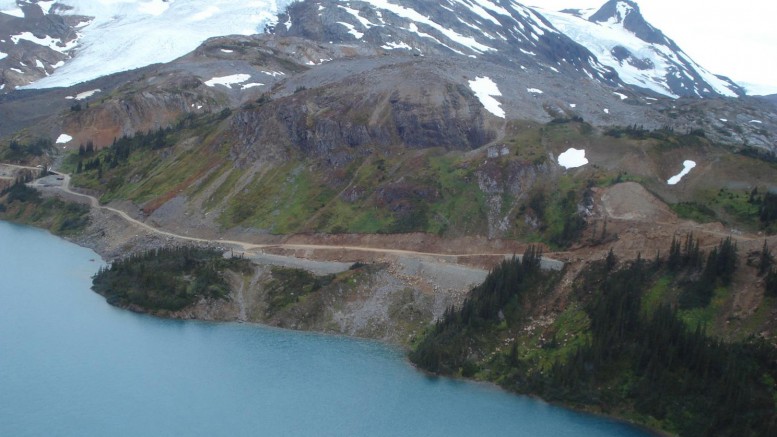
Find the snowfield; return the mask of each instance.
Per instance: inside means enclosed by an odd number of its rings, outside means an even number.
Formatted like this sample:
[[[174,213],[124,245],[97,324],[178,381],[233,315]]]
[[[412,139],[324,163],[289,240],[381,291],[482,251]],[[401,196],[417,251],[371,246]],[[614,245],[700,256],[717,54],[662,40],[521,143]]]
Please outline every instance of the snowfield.
[[[493,97],[502,95],[496,84],[488,77],[477,77],[475,80],[469,81],[469,86],[486,110],[498,117],[505,118],[505,111],[501,108],[501,104]]]
[[[62,133],[58,138],[57,137],[56,144],[64,144],[69,143],[74,138],[67,134]]]
[[[20,18],[24,18],[24,14],[22,10],[17,6],[15,1],[11,0],[4,0],[0,2],[0,13]]]
[[[581,167],[589,163],[588,159],[585,156],[585,150],[580,150],[573,148],[571,148],[559,155],[558,160],[559,165],[567,169],[576,168]]]
[[[219,77],[215,77],[203,83],[210,87],[214,87],[217,85],[222,85],[231,88],[233,84],[239,84],[244,82],[250,79],[252,77],[248,74],[237,74],[233,75]]]
[[[208,38],[233,34],[249,35],[263,32],[266,26],[277,24],[277,15],[295,0],[252,0],[239,2],[230,0],[61,0],[58,2],[73,8],[67,14],[95,17],[92,21],[79,29],[80,38],[74,43],[62,47],[57,45],[58,40],[51,41],[25,34],[17,35],[14,42],[23,39],[64,52],[76,47],[79,54],[51,75],[24,88],[46,88],[72,85],[114,73],[143,67],[151,64],[169,62],[192,51]],[[0,2],[0,10],[14,4],[6,0]]]
[[[680,173],[670,178],[667,182],[668,185],[676,185],[681,181],[683,177],[690,173],[691,170],[697,166],[696,162],[689,160],[683,162],[684,168]]]
[[[80,93],[75,96],[67,96],[66,99],[71,100],[75,99],[76,100],[83,100],[93,96],[95,94],[101,92],[101,90],[99,89],[95,89],[93,90],[87,91]]]

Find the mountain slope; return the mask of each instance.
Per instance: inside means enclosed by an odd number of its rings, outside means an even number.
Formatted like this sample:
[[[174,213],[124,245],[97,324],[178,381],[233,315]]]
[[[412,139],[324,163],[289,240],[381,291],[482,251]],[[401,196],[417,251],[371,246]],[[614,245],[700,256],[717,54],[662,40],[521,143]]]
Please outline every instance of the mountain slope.
[[[726,78],[714,75],[696,63],[678,47],[676,43],[646,21],[635,2],[628,0],[610,0],[596,12],[575,10],[555,11],[541,10],[554,26],[594,53],[602,63],[616,70],[624,82],[671,97],[708,97],[720,95],[732,97],[745,95],[744,89]]]
[[[645,21],[634,2],[612,0],[594,14],[542,12],[510,0],[464,0],[424,1],[394,0],[336,1],[255,0],[250,2],[134,0],[113,3],[96,0],[75,1],[3,0],[0,7],[0,92],[8,92],[17,87],[41,88],[71,85],[104,76],[178,58],[193,50],[207,38],[231,34],[249,35],[262,32],[268,27],[275,35],[296,36],[321,43],[349,44],[355,49],[380,49],[386,53],[405,52],[419,56],[456,56],[487,61],[525,71],[532,68],[570,78],[584,78],[618,88],[634,86],[669,96],[734,96],[743,94],[742,89],[728,80],[714,75],[692,61],[675,43]],[[307,59],[305,63],[315,65],[327,59]]]
[[[484,60],[523,69],[536,66],[546,71],[576,77],[587,76],[594,80],[611,85],[620,84],[611,71],[597,62],[589,52],[552,27],[548,21],[532,9],[515,2],[498,0],[446,0],[441,2],[396,0],[368,0],[343,2],[301,2],[292,4],[280,20],[273,32],[279,35],[291,35],[322,42],[333,42],[380,47],[387,51],[403,51],[422,56],[433,54]]]

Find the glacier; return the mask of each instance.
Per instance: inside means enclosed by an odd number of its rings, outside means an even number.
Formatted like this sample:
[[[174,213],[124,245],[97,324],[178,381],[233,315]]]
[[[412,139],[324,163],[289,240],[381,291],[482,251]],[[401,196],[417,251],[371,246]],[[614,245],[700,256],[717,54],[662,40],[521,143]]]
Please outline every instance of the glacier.
[[[87,16],[95,18],[78,30],[79,38],[71,53],[76,55],[50,76],[23,87],[32,89],[70,86],[118,72],[126,71],[157,63],[169,62],[192,51],[208,38],[235,34],[246,35],[262,33],[266,27],[277,25],[277,15],[296,0],[255,0],[238,2],[230,0],[61,0],[57,3],[73,8],[58,14]]]

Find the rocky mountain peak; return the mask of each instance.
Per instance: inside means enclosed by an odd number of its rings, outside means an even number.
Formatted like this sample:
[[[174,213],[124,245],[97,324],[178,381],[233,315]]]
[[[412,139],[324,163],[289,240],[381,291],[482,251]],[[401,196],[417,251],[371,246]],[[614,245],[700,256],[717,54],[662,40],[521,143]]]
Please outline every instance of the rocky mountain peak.
[[[637,3],[629,0],[611,0],[605,4],[595,13],[589,17],[589,21],[597,23],[620,24],[627,30],[635,35],[642,40],[649,43],[670,45],[676,48],[674,42],[665,37],[663,33],[647,22],[641,12]]]
[[[596,55],[598,61],[616,70],[621,79],[626,83],[670,97],[712,97],[721,96],[734,97],[744,95],[744,90],[730,79],[713,74],[695,62],[673,41],[646,20],[635,2],[628,0],[610,0],[593,14],[585,14],[578,10],[552,11],[542,11],[554,26]]]

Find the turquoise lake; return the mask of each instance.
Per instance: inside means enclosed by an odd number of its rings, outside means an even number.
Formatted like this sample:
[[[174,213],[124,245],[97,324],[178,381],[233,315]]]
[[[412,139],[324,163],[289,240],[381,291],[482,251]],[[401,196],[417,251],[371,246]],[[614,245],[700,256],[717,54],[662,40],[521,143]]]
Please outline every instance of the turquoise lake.
[[[647,436],[645,432],[618,422],[573,412],[529,398],[512,395],[487,385],[430,377],[414,369],[399,351],[375,342],[273,329],[254,325],[163,320],[116,309],[90,290],[91,277],[102,264],[98,255],[39,230],[0,222],[0,436],[513,436]]]

